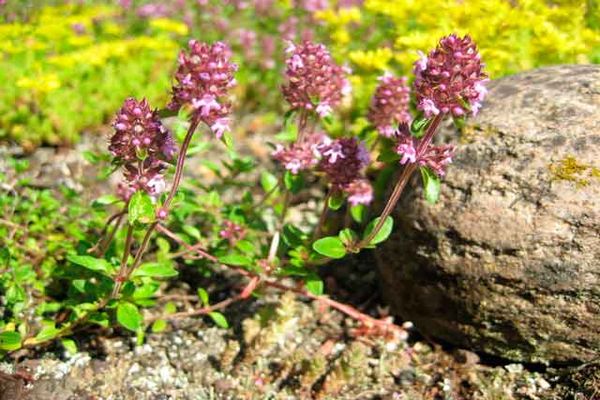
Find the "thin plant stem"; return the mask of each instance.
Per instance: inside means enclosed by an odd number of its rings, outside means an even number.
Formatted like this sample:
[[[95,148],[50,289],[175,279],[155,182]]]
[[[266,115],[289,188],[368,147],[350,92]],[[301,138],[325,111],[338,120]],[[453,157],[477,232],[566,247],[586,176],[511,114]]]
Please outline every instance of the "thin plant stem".
[[[109,235],[110,239],[109,244],[114,236],[114,232],[119,226],[123,216],[127,211],[127,203],[124,208],[120,211],[110,216],[106,222],[99,236],[98,242],[92,248],[88,249],[88,253],[92,253],[106,246],[106,245],[102,243],[106,241],[106,234],[112,223],[116,221],[115,229],[113,227],[113,232]]]
[[[393,192],[388,200],[384,209],[380,215],[378,222],[370,234],[362,240],[356,245],[356,250],[361,249],[367,246],[379,232],[383,226],[387,218],[391,213],[395,207],[406,185],[417,168],[417,163],[410,163],[405,166],[403,171],[395,185]],[[431,142],[436,131],[443,118],[443,114],[437,114],[428,127],[426,132],[417,149],[417,159],[425,151]]]
[[[127,261],[129,256],[131,252],[132,243],[133,239],[133,232],[134,228],[132,224],[128,224],[127,236],[126,238],[125,247],[122,258],[120,267],[114,287],[110,296],[111,299],[116,298],[120,290],[127,267]]]
[[[185,137],[180,151],[178,156],[175,173],[172,186],[167,198],[163,204],[163,207],[165,210],[169,208],[171,202],[176,193],[180,183],[182,177],[185,161],[186,154],[192,139],[194,133],[200,121],[198,117],[194,117],[187,132]]]
[[[110,233],[109,234],[102,243],[99,248],[97,253],[96,254],[97,257],[103,257],[113,240],[116,234],[116,233],[121,225],[123,218],[126,213],[124,211],[117,219]]]
[[[313,241],[319,238],[328,213],[329,207],[329,201],[332,196],[334,191],[332,187],[330,187],[324,199],[324,204],[322,209],[320,215],[315,231],[313,235]]]

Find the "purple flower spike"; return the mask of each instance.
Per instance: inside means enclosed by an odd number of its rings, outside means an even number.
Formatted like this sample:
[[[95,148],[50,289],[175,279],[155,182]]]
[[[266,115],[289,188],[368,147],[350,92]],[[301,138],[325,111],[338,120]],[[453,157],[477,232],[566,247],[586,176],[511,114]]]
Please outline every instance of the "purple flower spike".
[[[483,70],[484,65],[481,61],[481,57],[475,44],[468,35],[461,38],[454,34],[441,39],[436,49],[430,52],[428,56],[421,53],[421,57],[414,65],[415,80],[414,85],[418,109],[422,111],[428,118],[441,113],[456,116],[475,115],[480,108],[487,91],[484,84],[488,81],[487,76]]]
[[[379,78],[380,83],[378,86],[372,99],[368,115],[368,120],[376,127],[380,134],[386,137],[392,137],[395,133],[395,127],[401,122],[410,123],[411,117],[408,108],[409,100],[410,102],[409,90],[406,77],[395,77],[387,72],[386,74]]]
[[[328,177],[331,183],[336,187],[343,189],[344,186],[361,177],[362,170],[369,164],[370,160],[369,154],[363,143],[354,138],[342,138],[332,141],[331,143],[320,146],[320,150],[323,157],[319,163],[319,167]]]
[[[132,97],[125,101],[123,106],[117,114],[113,125],[115,132],[110,141],[109,150],[119,163],[136,162],[140,156],[156,158],[167,161],[171,159],[176,151],[175,145],[171,134],[162,124],[156,111],[151,109],[146,99],[138,101]]]
[[[229,89],[235,84],[234,73],[237,69],[236,65],[230,61],[231,51],[224,43],[219,42],[209,45],[192,39],[189,43],[189,50],[180,52],[178,60],[179,65],[175,75],[175,84],[172,89],[173,96],[168,108],[177,111],[185,105],[192,107],[195,116],[210,127],[217,137],[221,137],[225,131],[229,131],[228,118],[232,104],[227,100]]]
[[[306,41],[299,45],[290,44],[287,51],[290,55],[286,62],[287,66],[286,71],[288,82],[282,89],[284,96],[293,109],[301,109],[315,112],[322,117],[329,115],[340,103],[345,93],[349,91],[350,85],[345,76],[345,69],[334,62],[329,52],[324,45]]]
[[[117,188],[117,194],[126,201],[138,190],[142,190],[153,196],[157,196],[165,190],[166,184],[162,174],[167,165],[168,161],[172,159],[176,151],[176,147],[170,132],[163,126],[156,111],[151,109],[146,99],[139,101],[129,97],[117,114],[113,125],[115,132],[110,140],[109,151],[113,154],[115,163],[122,166],[124,179]]]

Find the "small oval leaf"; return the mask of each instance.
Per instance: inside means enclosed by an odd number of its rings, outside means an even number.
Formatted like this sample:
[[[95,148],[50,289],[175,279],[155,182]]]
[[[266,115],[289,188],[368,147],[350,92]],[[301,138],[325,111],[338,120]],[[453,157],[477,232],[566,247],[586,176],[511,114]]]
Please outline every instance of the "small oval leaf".
[[[369,244],[371,246],[375,245],[384,241],[388,238],[392,231],[393,227],[393,218],[390,216],[388,216],[385,221],[378,233],[372,239]],[[378,223],[380,219],[380,216],[371,221],[367,227],[364,233],[363,237],[368,237]]]
[[[346,249],[342,241],[337,237],[331,236],[329,237],[325,237],[314,242],[312,246],[315,251],[320,254],[328,257],[336,259],[343,258],[346,254]]]
[[[120,302],[117,307],[117,319],[118,323],[127,329],[135,332],[139,329],[142,323],[142,317],[135,305],[129,302]]]

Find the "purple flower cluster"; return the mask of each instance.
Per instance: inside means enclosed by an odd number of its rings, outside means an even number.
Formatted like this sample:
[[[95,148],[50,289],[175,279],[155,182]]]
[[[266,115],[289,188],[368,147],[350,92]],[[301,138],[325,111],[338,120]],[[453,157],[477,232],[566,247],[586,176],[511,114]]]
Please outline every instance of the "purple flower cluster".
[[[291,173],[296,174],[300,171],[310,170],[314,168],[325,173],[334,190],[347,192],[348,200],[352,205],[371,203],[373,190],[369,182],[363,176],[363,171],[370,161],[370,156],[363,143],[354,138],[344,138],[333,140],[321,133],[313,133],[304,137],[301,141],[297,142],[286,148],[279,144],[272,154],[273,158],[280,162]]]
[[[110,140],[109,149],[113,156],[116,163],[124,168],[124,180],[118,188],[118,193],[122,198],[127,199],[139,189],[155,196],[164,191],[166,185],[162,174],[168,161],[172,159],[176,151],[176,147],[170,133],[162,124],[156,111],[151,109],[146,99],[139,101],[129,97],[117,114],[113,125],[115,132]]]
[[[219,234],[220,237],[229,241],[232,246],[236,244],[236,243],[244,238],[246,233],[245,229],[241,226],[231,221],[225,220]]]
[[[484,66],[479,53],[475,44],[468,35],[461,38],[453,34],[441,39],[436,49],[430,52],[428,57],[421,53],[421,58],[414,65],[415,80],[414,85],[418,109],[424,112],[427,118],[441,113],[445,114],[449,113],[456,117],[468,114],[476,115],[487,92],[484,84],[487,80],[487,76],[482,70]]]
[[[319,163],[319,169],[325,173],[335,190],[341,190],[345,192],[349,195],[349,202],[354,205],[359,204],[367,204],[371,202],[372,198],[372,189],[370,184],[363,176],[363,170],[370,162],[370,156],[364,144],[355,138],[341,138],[322,144],[319,149],[322,157]]]
[[[446,166],[451,163],[455,152],[455,147],[452,145],[441,145],[437,146],[430,143],[425,145],[422,141],[411,136],[409,129],[407,124],[401,124],[396,134],[397,140],[396,151],[401,157],[400,164],[416,163],[420,166],[425,166],[430,168],[438,177],[444,177]]]
[[[334,62],[328,50],[321,44],[314,44],[308,40],[299,45],[290,44],[287,51],[291,54],[286,61],[286,74],[288,78],[288,83],[282,89],[284,96],[293,109],[315,111],[322,117],[329,115],[340,103],[344,95],[349,92],[350,86],[345,74],[345,69]]]
[[[311,169],[317,165],[321,156],[320,149],[326,141],[331,141],[328,137],[320,133],[313,133],[304,137],[301,141],[293,143],[290,147],[286,148],[278,144],[272,154],[273,158],[281,163],[284,167],[292,173],[296,174],[300,171]]]
[[[376,127],[380,134],[386,137],[392,137],[398,124],[403,122],[410,123],[411,117],[408,109],[408,105],[410,100],[410,90],[407,85],[407,77],[395,77],[388,72],[379,78],[380,83],[376,89],[375,93],[372,99],[368,115],[368,120]]]
[[[235,84],[234,73],[238,67],[230,61],[231,53],[227,45],[220,42],[209,45],[191,39],[188,52],[182,51],[179,55],[178,61],[179,65],[175,75],[176,83],[173,87],[173,96],[169,107],[174,110],[179,110],[182,106],[189,105],[194,111],[194,118],[198,118],[209,126],[218,139],[229,129],[229,116],[231,105],[226,99],[229,89]]]

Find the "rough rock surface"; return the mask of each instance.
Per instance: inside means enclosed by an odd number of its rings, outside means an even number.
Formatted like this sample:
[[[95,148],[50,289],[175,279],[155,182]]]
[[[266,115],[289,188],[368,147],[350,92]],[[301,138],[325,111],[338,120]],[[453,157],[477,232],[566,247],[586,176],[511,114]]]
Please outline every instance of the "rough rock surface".
[[[491,82],[488,100],[479,116],[469,122],[462,136],[457,156],[443,183],[440,200],[435,206],[427,205],[418,189],[406,195],[397,208],[395,234],[378,255],[385,295],[396,313],[412,321],[423,333],[463,347],[522,362],[573,363],[592,360],[600,354],[600,67],[579,65],[544,68]]]

